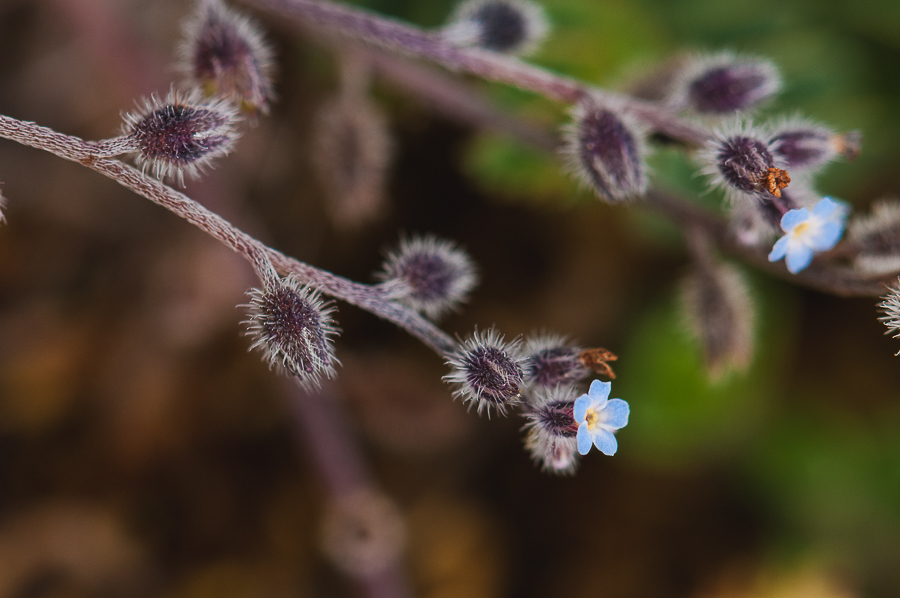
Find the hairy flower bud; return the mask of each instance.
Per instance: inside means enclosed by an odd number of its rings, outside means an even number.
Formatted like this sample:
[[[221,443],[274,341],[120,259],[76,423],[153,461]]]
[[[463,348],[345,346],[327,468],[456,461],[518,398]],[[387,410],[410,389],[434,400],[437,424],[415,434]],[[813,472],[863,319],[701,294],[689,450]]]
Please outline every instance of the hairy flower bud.
[[[327,207],[335,224],[349,228],[357,227],[378,217],[385,208],[384,188],[393,153],[393,145],[384,116],[363,93],[345,93],[325,103],[319,111],[313,134],[315,148],[314,163],[328,200]]]
[[[542,470],[560,474],[570,474],[575,472],[578,457],[576,437],[579,425],[574,418],[574,403],[579,394],[572,386],[558,386],[552,389],[544,388],[535,390],[529,402],[529,407],[525,415],[528,420],[524,428],[527,432],[526,445],[534,460],[542,466]]]
[[[754,107],[777,92],[780,86],[780,82],[777,70],[771,62],[758,58],[737,56],[729,52],[711,55],[697,56],[687,62],[682,72],[673,85],[669,99],[669,103],[679,109],[687,108],[699,113],[714,114],[726,114]]]
[[[479,414],[486,409],[489,417],[491,408],[504,415],[507,408],[520,402],[521,398],[520,389],[524,382],[523,361],[520,356],[518,339],[508,344],[493,328],[484,333],[475,332],[472,336],[461,344],[457,351],[448,357],[446,361],[451,368],[452,372],[444,377],[444,381],[458,385],[453,397],[461,397],[464,402],[477,405],[477,410]]]
[[[849,238],[860,248],[854,260],[854,266],[861,272],[875,276],[900,272],[900,200],[882,200],[872,205],[871,215],[852,220],[848,228]]]
[[[712,185],[724,188],[731,201],[743,195],[750,195],[761,201],[773,202],[789,184],[791,179],[786,171],[777,167],[775,158],[763,132],[746,123],[737,121],[715,132],[714,136],[699,153],[699,157],[705,164],[703,172],[710,176]]]
[[[390,298],[396,299],[434,319],[456,308],[465,301],[477,281],[474,265],[468,255],[453,242],[429,235],[422,237],[402,239],[398,249],[389,253],[381,271],[375,275],[384,282],[383,287]]]
[[[730,369],[744,370],[751,360],[753,343],[753,306],[744,280],[737,270],[726,264],[714,262],[712,255],[696,260],[694,271],[685,282],[682,289],[683,306],[692,335],[699,340],[704,352],[707,369],[711,378],[717,379]]]
[[[273,96],[272,83],[272,51],[264,40],[258,25],[248,18],[226,7],[221,0],[198,0],[194,14],[184,25],[184,40],[179,49],[179,66],[190,78],[192,84],[202,87],[210,95],[219,95],[231,98],[245,110],[254,114],[258,112],[267,113]]]
[[[183,96],[173,89],[163,102],[154,96],[144,101],[139,111],[124,115],[123,135],[138,153],[136,160],[143,167],[151,166],[155,176],[161,179],[174,174],[181,183],[185,172],[192,177],[198,177],[214,159],[228,154],[233,148],[237,135],[234,127],[238,119],[235,109],[225,100],[203,101],[195,91]]]
[[[249,319],[244,322],[247,326],[247,334],[255,339],[250,350],[260,348],[270,367],[281,366],[290,374],[298,377],[301,383],[309,387],[318,386],[321,375],[332,378],[336,375],[334,366],[336,362],[331,337],[339,333],[331,316],[335,309],[332,303],[323,303],[318,292],[307,286],[303,286],[292,276],[282,280],[275,287],[264,290],[254,289],[250,291]]]
[[[794,117],[780,122],[771,128],[768,143],[776,161],[781,167],[798,172],[807,171],[812,172],[838,157],[853,158],[859,153],[860,135],[854,132],[838,135],[828,128],[798,117]]]
[[[542,8],[529,0],[466,0],[457,8],[443,32],[444,37],[458,46],[473,46],[497,52],[509,54],[528,54],[537,47],[547,34],[548,26]]]
[[[889,294],[881,298],[884,300],[877,306],[884,315],[878,318],[888,329],[885,334],[892,334],[893,338],[900,338],[900,277],[894,285],[888,288]],[[894,355],[900,355],[899,351]]]
[[[616,360],[617,356],[604,349],[584,349],[573,346],[563,337],[550,334],[542,334],[527,339],[524,347],[526,385],[551,389],[561,385],[570,385],[583,379],[592,373],[601,373],[611,378],[616,378],[607,362]]]
[[[615,107],[613,102],[602,100],[588,100],[578,105],[573,112],[573,124],[566,128],[565,143],[562,151],[575,175],[582,181],[594,189],[598,196],[614,203],[643,195],[647,186],[644,137],[643,127],[624,110]]]

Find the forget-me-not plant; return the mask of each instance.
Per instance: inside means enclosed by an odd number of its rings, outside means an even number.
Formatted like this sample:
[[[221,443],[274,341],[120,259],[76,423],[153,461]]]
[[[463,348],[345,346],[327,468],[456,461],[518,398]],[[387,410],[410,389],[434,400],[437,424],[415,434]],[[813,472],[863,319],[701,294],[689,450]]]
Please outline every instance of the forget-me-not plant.
[[[611,383],[594,380],[591,384],[588,393],[583,395],[576,400],[574,406],[574,419],[579,425],[576,437],[578,452],[583,455],[589,452],[592,444],[603,453],[610,456],[614,455],[617,450],[617,442],[613,432],[627,425],[630,411],[628,403],[620,398],[608,400],[611,389]]]
[[[767,259],[772,262],[785,258],[788,270],[794,275],[809,266],[815,253],[828,250],[834,247],[842,236],[848,211],[847,205],[824,196],[811,210],[804,208],[790,210],[782,217],[781,226],[786,234],[776,242]]]

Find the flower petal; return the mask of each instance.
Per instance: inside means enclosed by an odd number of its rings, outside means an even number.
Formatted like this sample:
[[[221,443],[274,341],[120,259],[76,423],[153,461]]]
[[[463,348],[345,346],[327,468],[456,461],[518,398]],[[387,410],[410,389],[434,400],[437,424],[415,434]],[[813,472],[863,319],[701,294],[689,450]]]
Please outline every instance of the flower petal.
[[[821,224],[817,233],[815,236],[807,240],[808,245],[815,251],[825,251],[834,247],[842,236],[843,230],[843,222],[831,220]]]
[[[587,410],[591,403],[591,399],[587,393],[576,399],[574,404],[573,415],[576,422],[580,424],[584,423]]]
[[[617,442],[615,436],[607,430],[597,427],[592,434],[594,446],[599,450],[606,455],[611,456],[615,454],[617,450]]]
[[[784,258],[788,250],[789,243],[790,239],[789,236],[782,236],[775,244],[768,257],[769,262],[774,262]]]
[[[611,382],[603,382],[599,380],[594,380],[591,384],[589,390],[589,394],[598,406],[602,406],[606,402],[611,390]]]
[[[577,449],[580,455],[586,455],[590,450],[592,443],[591,435],[587,429],[587,424],[581,424],[578,429],[576,437],[577,443]]]
[[[813,214],[818,217],[824,219],[830,219],[835,216],[840,216],[839,210],[842,208],[839,203],[826,196],[817,202],[813,209]]]
[[[789,232],[798,225],[808,220],[810,214],[808,208],[802,208],[791,210],[784,214],[781,220],[781,226],[784,232]]]
[[[812,260],[814,255],[814,250],[805,245],[797,243],[792,246],[787,254],[786,259],[787,268],[791,273],[795,274],[808,267]]]
[[[604,410],[605,420],[603,424],[604,427],[612,430],[616,430],[626,426],[628,422],[630,410],[629,404],[624,400],[616,398],[609,400]]]

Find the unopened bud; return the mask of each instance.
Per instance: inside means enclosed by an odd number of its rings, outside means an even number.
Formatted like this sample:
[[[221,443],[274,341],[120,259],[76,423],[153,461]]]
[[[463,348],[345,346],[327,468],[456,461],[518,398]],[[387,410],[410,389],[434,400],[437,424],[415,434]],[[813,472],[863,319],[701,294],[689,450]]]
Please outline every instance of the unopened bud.
[[[559,386],[552,389],[543,388],[536,389],[529,403],[529,408],[525,414],[528,419],[525,429],[527,431],[526,446],[535,461],[540,464],[543,470],[558,474],[571,474],[576,470],[578,457],[576,436],[579,427],[574,418],[574,403],[579,394],[572,386]]]
[[[794,171],[813,171],[840,156],[851,158],[859,153],[859,135],[852,133],[839,135],[825,127],[800,118],[792,118],[775,125],[769,137],[769,145],[776,160],[784,168]]]
[[[184,95],[172,90],[163,102],[154,96],[144,101],[140,110],[124,115],[123,133],[126,139],[138,153],[136,161],[144,167],[150,166],[157,177],[161,179],[174,174],[181,183],[185,172],[192,177],[197,177],[217,158],[228,154],[233,148],[237,135],[234,127],[238,119],[235,109],[225,100],[202,100],[196,91]]]
[[[520,356],[518,340],[508,343],[504,342],[503,336],[491,329],[484,333],[476,332],[468,339],[462,343],[456,352],[447,358],[447,363],[451,368],[451,373],[444,377],[444,381],[458,385],[453,397],[461,397],[464,402],[475,405],[479,414],[485,409],[490,416],[491,407],[504,415],[507,408],[520,402],[521,398],[520,389],[524,382],[523,361]]]
[[[691,332],[699,340],[704,352],[707,369],[711,378],[717,379],[730,369],[745,370],[752,355],[753,340],[752,333],[753,306],[748,291],[741,275],[732,266],[714,262],[711,255],[708,259],[696,260],[694,271],[685,282],[683,289],[683,304]]]
[[[294,277],[289,277],[264,290],[254,289],[250,291],[249,319],[244,322],[247,326],[247,334],[255,339],[251,349],[260,349],[270,367],[281,366],[290,374],[298,377],[301,383],[308,387],[318,386],[322,375],[332,379],[336,373],[334,366],[336,361],[331,337],[339,333],[331,316],[335,309],[333,304],[323,302],[318,292],[307,286],[301,286]]]
[[[561,385],[571,385],[589,376],[593,371],[615,379],[615,375],[607,362],[617,360],[616,356],[608,350],[600,348],[592,349],[582,349],[571,344],[563,337],[551,334],[542,334],[527,339],[524,347],[526,384],[530,386],[551,389]]]
[[[443,31],[445,38],[459,46],[473,46],[492,51],[509,54],[528,54],[536,48],[547,34],[548,26],[542,8],[529,0],[467,0],[460,5]]]
[[[643,128],[624,110],[614,106],[612,101],[589,100],[580,104],[574,111],[572,124],[566,130],[566,141],[563,151],[572,170],[579,179],[594,189],[598,196],[613,203],[644,195],[647,185]]]
[[[877,306],[884,315],[878,318],[888,329],[885,334],[890,334],[895,338],[900,337],[900,277],[893,286],[888,287],[889,294],[881,298],[884,300]],[[894,355],[900,355],[899,351]]]
[[[254,114],[258,112],[267,113],[273,96],[272,83],[273,58],[271,50],[263,38],[260,27],[252,20],[226,7],[221,0],[198,0],[194,14],[184,25],[184,40],[179,49],[180,69],[190,77],[192,84],[202,87],[208,95],[218,95],[231,98],[245,110]]]
[[[688,62],[672,88],[669,103],[680,109],[687,108],[699,113],[714,114],[726,114],[749,109],[759,104],[777,92],[780,86],[780,82],[777,70],[771,62],[758,58],[737,56],[730,53],[721,53],[713,55],[695,57]]]
[[[859,248],[854,264],[857,269],[863,273],[875,276],[900,272],[900,202],[883,200],[873,204],[870,215],[851,220],[848,227],[848,236]]]
[[[382,270],[375,275],[383,282],[383,287],[390,298],[398,300],[433,319],[455,309],[466,300],[477,280],[474,266],[468,254],[451,241],[443,240],[428,234],[423,237],[414,237],[402,240],[398,249],[389,253]]]
[[[751,195],[761,201],[773,201],[773,198],[781,198],[782,189],[787,187],[791,179],[786,171],[777,167],[774,156],[763,132],[757,130],[751,125],[738,121],[717,131],[713,139],[709,141],[700,153],[700,158],[706,163],[703,172],[710,176],[712,184],[723,188],[733,201],[741,195]]]

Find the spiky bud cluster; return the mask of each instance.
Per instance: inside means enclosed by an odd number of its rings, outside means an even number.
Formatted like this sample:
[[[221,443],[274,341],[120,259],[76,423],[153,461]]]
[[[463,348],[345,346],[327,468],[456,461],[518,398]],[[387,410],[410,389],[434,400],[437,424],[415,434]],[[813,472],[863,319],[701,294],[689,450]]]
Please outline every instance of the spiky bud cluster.
[[[492,328],[483,334],[477,331],[460,345],[456,352],[447,357],[446,362],[451,368],[451,373],[444,376],[444,380],[457,386],[453,397],[460,397],[464,402],[475,405],[479,414],[486,409],[489,416],[492,408],[501,414],[505,414],[508,407],[518,404],[521,399],[520,390],[524,382],[523,361],[520,354],[520,341],[504,342],[504,338]]]
[[[260,27],[250,19],[230,9],[220,0],[198,0],[194,13],[184,26],[184,40],[179,49],[179,65],[194,84],[204,89],[208,95],[228,96],[249,113],[267,113],[273,96],[272,81],[273,62],[271,49],[263,38]]]
[[[752,355],[753,339],[753,307],[747,287],[740,273],[734,268],[726,264],[713,262],[710,255],[708,260],[697,260],[693,273],[686,280],[682,289],[683,304],[690,332],[700,343],[704,353],[707,370],[712,379],[717,379],[729,370],[742,370],[746,368]]]
[[[780,79],[776,68],[771,62],[754,57],[738,56],[728,53],[696,56],[687,61],[682,71],[673,84],[669,99],[669,103],[680,109],[686,108],[699,113],[720,115],[753,108],[776,93],[780,86]]]
[[[323,302],[319,293],[307,286],[302,286],[292,275],[264,290],[254,289],[250,290],[249,319],[244,322],[247,326],[247,334],[254,339],[251,349],[260,349],[270,367],[283,367],[288,373],[297,377],[307,387],[317,386],[322,375],[332,379],[336,375],[335,366],[336,361],[331,337],[339,333],[331,316],[335,309],[333,304]]]
[[[736,121],[716,131],[699,155],[705,164],[703,172],[710,176],[712,184],[725,189],[730,199],[734,201],[742,196],[751,196],[762,202],[769,202],[777,205],[783,214],[791,207],[782,206],[776,200],[782,197],[782,190],[786,188],[791,180],[786,170],[781,168],[768,142],[768,138],[765,132],[742,121]]]
[[[185,172],[192,177],[197,177],[217,158],[228,154],[233,148],[238,135],[234,128],[239,118],[231,103],[221,99],[203,100],[195,90],[184,95],[172,89],[163,101],[154,96],[144,100],[139,110],[124,115],[123,134],[137,153],[137,162],[144,167],[150,166],[156,176],[161,179],[174,174],[181,183]]]
[[[873,275],[883,275],[900,272],[900,202],[883,200],[873,204],[870,215],[852,220],[849,225],[849,237],[860,249],[854,261],[855,267],[862,272]]]
[[[528,0],[466,0],[457,8],[443,32],[444,37],[455,44],[463,46],[473,46],[501,53],[522,55],[532,52],[546,36],[548,27],[542,7]]]
[[[886,334],[890,334],[895,338],[900,337],[900,277],[896,283],[888,288],[889,294],[881,298],[884,300],[878,306],[883,315],[879,319],[888,329]],[[900,355],[899,351],[894,355]]]
[[[565,338],[550,334],[542,334],[527,339],[524,347],[526,383],[530,387],[552,389],[562,385],[571,385],[585,378],[593,372],[602,374],[610,378],[616,378],[608,363],[617,359],[615,355],[604,349],[584,349],[572,345]]]
[[[465,301],[477,281],[474,265],[468,254],[451,241],[439,239],[431,234],[403,239],[397,249],[389,253],[381,271],[375,275],[382,281],[388,296],[402,302],[432,319],[436,319],[447,312],[457,308],[459,304]]]
[[[392,158],[393,146],[386,121],[382,113],[364,94],[345,92],[323,105],[319,112],[313,135],[316,148],[314,164],[329,201],[327,205],[333,220],[337,225],[352,228],[376,218],[384,209],[384,190],[388,171]]]
[[[528,408],[525,415],[528,420],[525,426],[526,434],[526,446],[535,461],[540,464],[543,470],[559,474],[574,474],[578,460],[576,436],[579,427],[574,418],[574,403],[579,394],[572,386],[558,386],[552,389],[546,388],[536,389],[531,395]]]
[[[647,186],[645,155],[644,131],[640,124],[614,102],[595,98],[583,102],[576,107],[573,113],[573,123],[565,129],[565,143],[562,150],[573,173],[583,182],[595,190],[600,198],[613,202],[618,202],[643,195]]]

